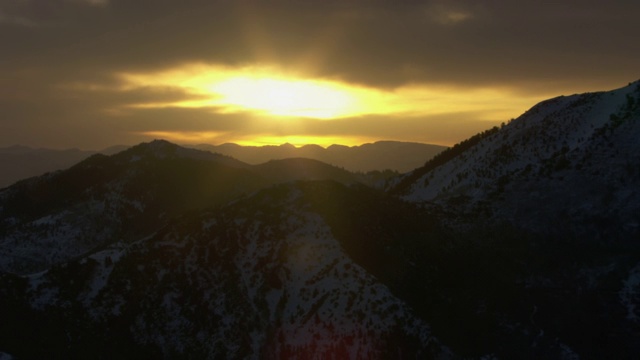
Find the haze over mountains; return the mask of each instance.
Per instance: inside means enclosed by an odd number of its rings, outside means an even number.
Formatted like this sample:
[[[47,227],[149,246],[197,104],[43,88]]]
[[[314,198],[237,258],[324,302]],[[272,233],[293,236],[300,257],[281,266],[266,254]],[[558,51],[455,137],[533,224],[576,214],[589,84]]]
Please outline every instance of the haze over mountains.
[[[194,147],[199,149],[230,156],[250,164],[259,164],[274,160],[290,158],[303,158],[314,159],[352,171],[362,172],[390,170],[400,172],[406,172],[414,169],[436,154],[447,148],[443,146],[417,143],[390,141],[381,141],[371,144],[366,144],[351,147],[339,145],[335,145],[325,148],[315,145],[309,145],[298,147],[288,144],[277,146],[242,146],[235,144],[212,145],[202,144]],[[126,149],[126,146],[115,146],[98,151],[86,151],[77,149],[61,150],[45,149],[41,148],[37,149],[18,145],[0,149],[0,188],[11,185],[17,181],[33,176],[37,176],[49,172],[67,168],[92,155],[98,153],[110,155]]]
[[[96,153],[95,151],[85,151],[78,149],[57,150],[41,148],[36,149],[29,147],[17,145],[0,149],[0,188],[10,185],[18,181],[29,177],[41,175],[47,172],[59,170],[67,168]],[[114,146],[101,151],[101,153],[108,154],[114,154],[127,148],[123,146]]]
[[[69,169],[25,180],[0,191],[0,351],[17,357],[152,358],[454,358],[635,359],[640,353],[640,144],[640,81],[613,91],[559,97],[541,103],[503,127],[490,129],[436,155],[414,170],[373,188],[368,178],[312,159],[286,159],[251,165],[228,156],[186,148],[162,141],[141,144],[114,155],[94,155]]]
[[[333,145],[326,148],[316,145],[307,145],[300,147],[296,147],[290,144],[286,144],[278,146],[240,146],[236,144],[223,144],[218,146],[206,145],[200,145],[195,148],[227,155],[251,164],[259,164],[273,159],[296,158],[308,158],[317,160],[352,171],[365,172],[376,170],[380,171],[388,169],[404,173],[412,170],[422,165],[426,161],[447,148],[444,146],[409,142],[387,141],[380,141],[351,147],[340,145]]]

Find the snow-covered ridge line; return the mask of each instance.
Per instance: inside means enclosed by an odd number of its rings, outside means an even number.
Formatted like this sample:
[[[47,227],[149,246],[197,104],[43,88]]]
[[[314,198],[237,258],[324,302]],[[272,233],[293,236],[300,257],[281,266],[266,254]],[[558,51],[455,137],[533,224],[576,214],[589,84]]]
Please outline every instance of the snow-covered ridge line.
[[[511,177],[522,176],[526,173],[533,175],[545,170],[542,168],[561,155],[588,151],[604,140],[597,134],[626,116],[637,116],[637,106],[640,83],[636,82],[626,87],[612,91],[560,97],[540,103],[492,135],[445,164],[429,172],[413,183],[405,198],[412,201],[431,201],[435,199],[460,195],[469,196],[474,200],[479,200]]]

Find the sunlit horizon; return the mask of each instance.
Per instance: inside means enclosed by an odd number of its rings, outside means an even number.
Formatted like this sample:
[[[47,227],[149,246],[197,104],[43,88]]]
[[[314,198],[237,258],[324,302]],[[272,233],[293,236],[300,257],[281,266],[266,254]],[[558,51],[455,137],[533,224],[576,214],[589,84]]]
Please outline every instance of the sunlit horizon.
[[[505,87],[472,87],[464,88],[443,84],[407,84],[393,88],[383,88],[351,83],[338,79],[317,77],[310,73],[264,64],[229,66],[204,63],[187,63],[153,71],[120,72],[115,75],[120,84],[117,91],[150,91],[158,93],[170,92],[179,96],[133,100],[123,106],[105,109],[114,113],[134,114],[152,110],[180,109],[200,112],[202,130],[153,128],[133,133],[148,139],[160,138],[179,143],[190,144],[205,143],[214,144],[233,143],[249,146],[279,145],[287,143],[297,146],[313,144],[325,147],[335,144],[353,146],[384,140],[404,141],[451,146],[474,134],[516,117],[549,95],[526,95]],[[239,122],[234,122],[232,131],[226,131],[217,124],[221,116],[239,116]],[[460,130],[459,122],[472,120],[475,125],[456,137],[454,132],[443,135],[450,126]],[[207,114],[211,115],[211,130],[206,130]],[[376,122],[375,117],[386,117],[384,124]],[[315,131],[308,128],[313,122]]]
[[[154,131],[150,132],[139,133],[152,140],[164,140],[176,143],[180,145],[196,145],[205,144],[217,146],[225,144],[234,144],[242,146],[279,146],[288,144],[298,148],[308,145],[316,145],[325,148],[334,145],[340,145],[352,147],[382,141],[390,141],[424,143],[423,142],[369,137],[350,137],[328,136],[308,136],[304,135],[282,136],[266,135],[249,138],[235,137],[228,137],[223,134],[211,132],[181,132]],[[434,143],[428,143],[434,145],[450,146],[449,145]]]
[[[157,7],[143,2],[123,2],[112,0],[60,0],[52,9],[33,0],[23,0],[14,5],[0,5],[0,25],[6,38],[0,72],[0,146],[24,145],[33,147],[99,149],[118,144],[136,144],[152,140],[159,131],[172,141],[192,143],[202,139],[212,143],[277,144],[292,142],[355,144],[385,139],[451,146],[500,123],[516,118],[541,101],[559,96],[618,88],[637,79],[637,47],[633,47],[636,3],[628,2],[604,8],[594,3],[583,4],[577,17],[574,8],[551,4],[519,7],[461,2],[348,2],[172,1]]]

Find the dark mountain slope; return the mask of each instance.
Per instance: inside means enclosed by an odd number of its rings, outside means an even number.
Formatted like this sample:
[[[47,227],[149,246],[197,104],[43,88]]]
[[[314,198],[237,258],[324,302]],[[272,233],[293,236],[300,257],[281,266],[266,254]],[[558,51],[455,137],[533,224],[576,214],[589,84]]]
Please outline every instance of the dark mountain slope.
[[[560,359],[574,355],[586,358],[630,358],[639,350],[633,334],[638,324],[628,317],[638,279],[628,276],[640,259],[637,253],[623,253],[623,249],[578,247],[558,239],[542,239],[513,228],[495,227],[469,233],[450,230],[442,220],[447,214],[431,208],[422,208],[361,185],[346,186],[335,182],[300,182],[272,187],[216,210],[193,212],[161,225],[152,236],[129,242],[117,242],[41,273],[20,277],[5,274],[0,281],[2,317],[17,321],[4,323],[1,348],[15,354],[31,354],[38,349],[49,349],[65,356],[102,353],[124,357],[154,354],[158,357],[215,356],[281,358],[283,354],[307,356],[311,350],[319,357],[348,353],[367,358],[397,358],[401,354],[420,354],[418,358],[429,358],[436,353],[448,353],[429,337],[431,333],[463,357],[479,358],[492,353],[500,358],[537,358]],[[33,346],[32,332],[42,346]]]
[[[352,173],[324,163],[316,160],[303,158],[291,158],[280,160],[273,160],[263,164],[255,165],[252,169],[264,177],[277,182],[284,182],[296,180],[333,180],[345,183],[354,183],[358,182],[358,178]]]
[[[323,219],[313,212],[298,185],[291,184],[265,190],[221,209],[188,215],[167,224],[150,237],[127,243],[118,242],[84,257],[29,276],[0,275],[0,316],[5,320],[0,325],[0,348],[21,357],[153,358],[349,358],[376,359],[399,358],[450,358],[452,354],[431,336],[429,328],[408,306],[346,255]],[[350,190],[342,186],[319,183],[319,187],[327,188],[330,196],[341,195],[330,189]],[[317,188],[311,183],[302,187]]]
[[[488,344],[498,354],[510,358],[529,345],[533,354],[546,354],[540,347],[549,346],[567,350],[567,357],[633,359],[640,353],[637,338],[639,328],[640,254],[640,141],[640,82],[613,91],[560,97],[543,102],[502,128],[479,138],[475,144],[440,164],[419,169],[399,181],[395,191],[416,205],[434,212],[441,211],[441,224],[454,239],[450,246],[452,257],[442,257],[460,266],[460,273],[444,265],[444,280],[450,275],[450,286],[460,289],[454,293],[444,292],[453,300],[449,304],[462,312],[474,308],[477,314],[467,314],[466,322],[482,319],[483,314],[491,314],[479,323],[486,327],[484,333],[495,335],[483,339],[479,348],[468,347],[472,342],[459,343],[438,330],[438,321],[425,316],[442,339],[458,351],[460,346],[476,354]],[[511,338],[512,349],[503,341],[518,333],[523,337]],[[448,305],[442,303],[435,307],[441,311]]]
[[[364,187],[346,188],[338,184],[303,183],[299,185],[311,208],[323,217],[349,256],[384,283],[432,326],[434,334],[457,353],[465,357],[478,358],[491,353],[500,358],[535,358],[558,359],[574,356],[599,358],[614,355],[618,358],[630,358],[639,350],[633,334],[637,324],[629,320],[627,309],[630,289],[627,284],[635,283],[629,276],[640,259],[640,251],[626,247],[590,247],[553,238],[541,238],[534,234],[504,225],[488,226],[479,224],[470,231],[449,228],[450,213],[432,207],[419,207]]]

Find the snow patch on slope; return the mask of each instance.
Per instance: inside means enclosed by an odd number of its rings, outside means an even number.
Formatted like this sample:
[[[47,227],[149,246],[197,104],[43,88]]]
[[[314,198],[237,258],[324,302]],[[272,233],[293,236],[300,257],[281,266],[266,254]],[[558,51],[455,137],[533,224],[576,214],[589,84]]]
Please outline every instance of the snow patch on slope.
[[[624,282],[623,287],[619,294],[621,302],[625,307],[627,311],[627,319],[634,322],[640,322],[640,264],[639,264],[631,270],[628,277]]]

